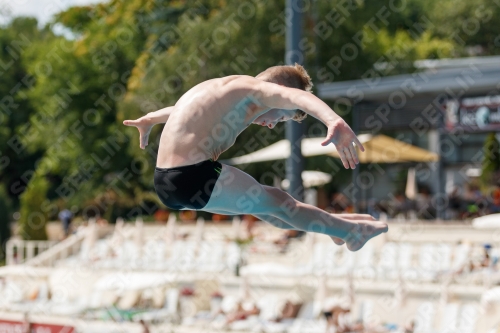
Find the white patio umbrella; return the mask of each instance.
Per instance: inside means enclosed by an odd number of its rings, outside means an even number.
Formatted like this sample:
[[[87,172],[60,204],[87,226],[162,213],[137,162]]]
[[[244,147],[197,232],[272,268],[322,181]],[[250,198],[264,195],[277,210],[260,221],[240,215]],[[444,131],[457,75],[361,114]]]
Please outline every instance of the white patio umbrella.
[[[176,223],[177,219],[175,214],[171,213],[168,218],[167,225],[166,223],[165,230],[165,239],[168,244],[173,243],[175,239],[176,227]]]
[[[477,229],[491,229],[500,228],[500,213],[496,213],[498,214],[494,214],[486,215],[481,217],[475,218],[472,221],[472,226]]]
[[[240,220],[239,216],[234,216],[232,220],[232,233],[233,239],[239,239],[240,237],[240,232],[241,218]]]
[[[480,303],[483,308],[486,312],[488,312],[492,309],[492,305],[495,304],[499,304],[500,302],[500,287],[494,287],[484,292],[481,297]]]
[[[80,255],[82,260],[89,260],[92,258],[94,250],[94,246],[96,243],[98,238],[96,220],[92,217],[88,222],[85,233],[85,237],[82,242]]]
[[[301,174],[304,188],[308,188],[323,185],[328,183],[332,180],[332,176],[330,174],[319,171],[314,171],[308,170],[310,171],[303,171]],[[286,190],[288,188],[290,183],[288,179],[284,179],[281,183],[281,187]]]
[[[197,218],[195,233],[195,237],[194,238],[198,245],[203,240],[204,226],[205,222],[204,218],[200,217]]]
[[[87,231],[86,238],[85,236],[84,242],[86,242],[90,249],[91,248],[95,245],[95,244],[98,238],[97,227],[96,221],[95,218],[91,218],[88,222]]]
[[[324,308],[325,304],[325,300],[327,299],[328,290],[327,281],[327,276],[325,275],[320,275],[317,280],[318,284],[313,300],[313,314],[318,315],[319,315]]]
[[[399,273],[398,280],[396,287],[394,291],[394,300],[397,307],[401,307],[405,305],[407,296],[407,287],[403,278]]]
[[[417,192],[416,171],[415,168],[409,168],[408,170],[407,181],[406,185],[405,194],[408,199],[413,200],[417,197]]]
[[[345,283],[343,289],[343,295],[346,301],[346,304],[349,304],[349,308],[353,306],[355,302],[355,293],[354,280],[353,275],[351,270],[346,276],[345,281]]]
[[[138,257],[142,257],[142,252],[144,244],[144,225],[143,221],[141,217],[137,217],[136,220],[135,224],[134,241],[139,251]]]
[[[115,244],[120,245],[123,241],[124,222],[123,218],[119,217],[116,221],[114,231],[112,237],[112,243],[117,243]]]
[[[121,249],[122,245],[124,241],[124,230],[125,228],[124,223],[125,225],[123,218],[119,217],[116,220],[115,227],[109,243],[110,244],[110,248],[112,249],[114,253],[119,253]]]
[[[239,294],[239,298],[242,300],[249,300],[251,296],[250,293],[250,288],[249,277],[247,276],[242,276],[240,281]]]
[[[99,291],[114,290],[122,291],[129,290],[140,290],[163,286],[175,281],[175,276],[170,274],[158,273],[121,272],[119,273],[113,273],[107,274],[100,278],[94,285],[94,289]]]
[[[438,161],[439,155],[426,150],[392,138],[384,135],[359,134],[358,138],[365,148],[365,153],[358,153],[359,159],[361,163],[390,163],[409,162],[413,161],[418,162],[425,162]],[[252,153],[222,161],[225,163],[234,165],[284,159],[288,158],[291,152],[289,140],[281,140],[267,147]],[[333,144],[329,144],[325,146],[320,145],[324,138],[306,138],[301,141],[301,150],[304,157],[323,155],[328,155],[339,158],[338,152]]]

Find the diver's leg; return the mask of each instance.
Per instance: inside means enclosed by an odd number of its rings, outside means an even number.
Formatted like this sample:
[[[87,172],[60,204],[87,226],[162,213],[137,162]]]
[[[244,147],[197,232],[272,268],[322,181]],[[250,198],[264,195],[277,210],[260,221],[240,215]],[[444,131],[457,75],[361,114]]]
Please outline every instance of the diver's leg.
[[[231,212],[237,214],[265,215],[274,217],[299,230],[317,232],[338,238],[346,242],[349,249],[354,251],[359,249],[370,239],[383,232],[387,232],[387,225],[382,222],[375,222],[370,218],[364,218],[348,219],[338,215],[331,214],[313,206],[298,201],[282,190],[272,187],[262,185],[249,175],[236,168],[222,164],[222,170],[209,199],[203,210],[215,213]]]

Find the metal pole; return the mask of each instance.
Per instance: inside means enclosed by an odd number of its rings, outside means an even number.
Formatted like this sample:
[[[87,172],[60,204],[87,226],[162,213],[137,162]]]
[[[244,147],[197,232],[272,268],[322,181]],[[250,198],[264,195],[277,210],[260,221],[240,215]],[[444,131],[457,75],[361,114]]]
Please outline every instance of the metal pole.
[[[359,172],[362,164],[358,164],[352,173],[352,177],[353,193],[352,197],[354,210],[355,214],[360,212],[360,206],[359,202],[361,197],[360,191],[361,189],[358,183]],[[357,105],[354,103],[352,110],[352,115],[353,117],[352,122],[353,126],[352,128],[354,132],[357,136],[359,130]]]
[[[301,150],[301,140],[305,133],[304,125],[293,121],[288,121],[286,124],[286,139],[289,140],[291,147],[291,154],[286,163],[286,178],[291,182],[287,192],[299,201],[304,201],[304,192],[301,175],[304,167],[304,162]],[[285,65],[303,64],[303,55],[299,47],[299,43],[301,38],[302,22],[302,12],[304,8],[302,1],[298,0],[286,0],[286,12],[288,17],[286,35],[286,46]]]
[[[435,200],[436,210],[436,218],[439,220],[444,220],[445,218],[446,207],[443,205],[447,202],[445,199],[446,195],[445,188],[445,180],[444,182],[445,174],[444,170],[445,166],[445,160],[444,162],[440,151],[442,142],[445,136],[444,119],[444,112],[440,112],[439,117],[437,129],[438,133],[438,140],[437,145],[438,153],[440,157],[437,163],[437,185],[438,189],[436,194],[437,200]]]

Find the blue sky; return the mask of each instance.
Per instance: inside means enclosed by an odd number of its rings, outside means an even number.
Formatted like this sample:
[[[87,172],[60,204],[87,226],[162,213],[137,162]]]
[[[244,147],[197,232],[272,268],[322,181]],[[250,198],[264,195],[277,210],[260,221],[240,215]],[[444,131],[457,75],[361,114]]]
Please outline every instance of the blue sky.
[[[13,16],[33,16],[37,18],[42,25],[49,21],[54,14],[72,6],[89,4],[101,2],[105,0],[0,0],[0,24],[4,24],[10,20]]]

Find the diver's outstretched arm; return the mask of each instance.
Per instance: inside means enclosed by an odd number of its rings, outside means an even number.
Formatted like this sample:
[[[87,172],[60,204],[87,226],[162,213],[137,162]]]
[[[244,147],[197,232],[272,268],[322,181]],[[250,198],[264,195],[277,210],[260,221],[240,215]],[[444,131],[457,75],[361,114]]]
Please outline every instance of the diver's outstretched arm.
[[[148,144],[149,135],[153,126],[160,123],[166,123],[170,115],[174,111],[175,107],[171,106],[172,107],[167,107],[154,112],[151,112],[142,117],[135,120],[127,120],[123,121],[123,125],[136,127],[139,131],[140,137],[140,148],[144,149]]]

